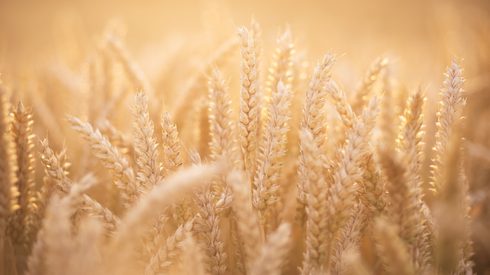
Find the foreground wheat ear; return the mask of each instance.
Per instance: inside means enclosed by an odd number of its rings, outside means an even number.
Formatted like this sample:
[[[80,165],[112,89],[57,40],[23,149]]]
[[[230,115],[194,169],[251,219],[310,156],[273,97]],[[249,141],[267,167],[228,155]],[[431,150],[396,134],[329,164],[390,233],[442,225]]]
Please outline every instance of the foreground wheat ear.
[[[391,63],[384,56],[375,60],[356,90],[350,91],[334,78],[336,55],[328,53],[304,76],[290,29],[279,34],[271,62],[264,60],[260,26],[253,20],[250,27],[240,27],[238,34],[241,57],[238,76],[230,75],[228,66],[211,65],[237,44],[232,38],[206,61],[184,94],[198,97],[187,100],[169,92],[163,102],[154,103],[159,94],[139,67],[120,37],[108,34],[90,60],[94,78],[88,78],[88,87],[106,86],[103,97],[89,90],[85,110],[77,110],[78,117],[48,109],[55,117],[66,118],[60,125],[68,125],[67,136],[36,137],[39,113],[12,99],[7,86],[0,86],[0,274],[16,275],[133,274],[257,274],[471,274],[473,270],[470,209],[461,121],[464,103],[463,70],[455,60],[446,71],[437,114],[426,113],[424,91],[407,94],[396,87]],[[424,152],[425,128],[436,127],[433,152]],[[436,117],[436,125],[424,125],[424,116]],[[188,79],[187,75],[170,74],[164,78]],[[67,139],[68,148],[61,147],[57,141]],[[395,98],[409,98],[404,104],[395,103]],[[239,79],[239,89],[233,88],[233,79]],[[425,182],[425,170],[430,171],[430,178]],[[128,90],[138,90],[129,98]],[[131,101],[127,109],[121,102]],[[263,64],[271,64],[266,72]],[[268,79],[261,81],[265,71]],[[431,160],[427,167],[423,159]]]

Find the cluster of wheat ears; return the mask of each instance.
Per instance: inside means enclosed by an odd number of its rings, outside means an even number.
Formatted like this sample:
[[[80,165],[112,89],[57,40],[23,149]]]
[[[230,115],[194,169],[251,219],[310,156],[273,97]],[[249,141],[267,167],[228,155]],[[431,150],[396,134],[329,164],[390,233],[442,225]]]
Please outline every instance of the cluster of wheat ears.
[[[254,22],[250,27],[239,28],[237,37],[218,48],[180,98],[167,107],[153,100],[156,93],[117,35],[106,35],[88,72],[87,86],[103,93],[88,92],[88,112],[82,116],[63,115],[64,120],[79,137],[77,141],[86,158],[72,166],[89,167],[77,175],[71,174],[69,150],[56,151],[46,137],[34,137],[35,120],[31,109],[14,99],[5,82],[0,91],[0,265],[2,274],[53,275],[58,274],[361,274],[471,274],[473,266],[468,191],[464,162],[465,154],[461,121],[464,104],[462,67],[455,61],[449,63],[437,108],[433,151],[428,155],[424,150],[424,91],[408,92],[395,85],[388,58],[377,58],[355,90],[347,92],[331,76],[338,55],[328,53],[312,68],[305,71],[296,57],[291,32],[287,31],[279,35],[268,71],[262,69],[260,27]],[[125,108],[126,89],[116,92],[110,64],[117,65],[124,80],[134,92],[130,97],[132,118],[131,135],[117,129],[109,119],[115,109]],[[229,89],[229,75],[217,68],[236,46],[240,48],[240,90]],[[234,93],[240,102],[232,103]],[[424,180],[424,169],[431,175]]]

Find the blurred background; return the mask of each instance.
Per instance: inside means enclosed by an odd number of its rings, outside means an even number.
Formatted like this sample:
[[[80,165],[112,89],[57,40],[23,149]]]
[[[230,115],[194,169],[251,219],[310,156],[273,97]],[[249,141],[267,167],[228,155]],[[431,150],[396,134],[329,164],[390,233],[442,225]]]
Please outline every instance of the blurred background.
[[[0,59],[5,63],[41,62],[51,53],[65,47],[67,43],[73,43],[82,49],[88,47],[111,20],[124,22],[129,48],[135,53],[142,53],[146,48],[160,44],[171,37],[191,35],[218,27],[233,31],[238,26],[247,23],[253,15],[264,29],[264,40],[273,40],[281,27],[290,26],[299,45],[316,56],[329,50],[345,54],[345,60],[353,60],[357,63],[368,64],[374,56],[387,53],[396,55],[403,66],[399,68],[404,76],[424,82],[434,79],[432,73],[440,72],[451,56],[463,57],[470,62],[473,57],[464,53],[479,50],[474,37],[488,35],[488,27],[478,31],[477,26],[482,26],[481,21],[486,21],[490,4],[488,0],[466,0],[462,1],[432,0],[393,1],[387,0],[360,1],[354,0],[338,1],[330,0],[308,1],[284,0],[221,1],[187,0],[171,1],[157,0],[135,1],[98,0],[72,1],[53,0],[41,1],[13,0],[0,0]]]
[[[372,61],[382,55],[392,58],[394,74],[407,90],[412,90],[422,86],[428,98],[428,113],[433,114],[443,77],[442,72],[452,58],[461,59],[465,69],[467,104],[467,138],[470,152],[468,162],[475,223],[476,262],[478,274],[490,274],[490,107],[490,0],[421,0],[401,1],[385,0],[355,1],[319,0],[315,1],[277,0],[226,1],[182,0],[177,1],[95,0],[64,1],[58,0],[31,1],[23,0],[0,0],[0,77],[11,89],[16,97],[23,98],[33,106],[40,125],[41,136],[49,132],[59,147],[67,134],[61,114],[74,113],[79,99],[73,96],[83,85],[82,74],[90,57],[99,48],[103,35],[109,31],[120,35],[132,56],[157,90],[172,90],[178,95],[181,90],[180,84],[187,80],[191,71],[227,38],[235,36],[237,27],[249,24],[252,16],[262,25],[263,53],[267,58],[272,54],[274,42],[280,31],[288,27],[292,31],[298,54],[311,64],[323,54],[330,51],[341,55],[335,70],[336,76],[349,91],[357,84]],[[428,149],[433,131],[434,115],[427,116]],[[231,81],[239,79],[236,70]],[[172,104],[173,98],[167,98],[167,103]],[[117,126],[125,127],[124,121]]]

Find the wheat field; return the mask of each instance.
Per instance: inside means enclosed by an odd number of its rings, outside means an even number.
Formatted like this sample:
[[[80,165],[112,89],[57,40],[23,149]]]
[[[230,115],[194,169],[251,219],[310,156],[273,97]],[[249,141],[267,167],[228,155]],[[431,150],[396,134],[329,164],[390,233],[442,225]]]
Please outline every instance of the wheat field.
[[[284,18],[273,15],[279,9],[275,0],[268,5],[252,1],[249,5],[211,1],[173,3],[148,1],[147,8],[121,1],[122,18],[109,18],[107,11],[116,3],[107,1],[96,7],[89,4],[66,4],[53,0],[43,4],[3,1],[0,9],[0,103],[0,275],[171,274],[203,275],[246,274],[257,275],[302,274],[306,275],[333,274],[363,275],[374,274],[490,274],[490,77],[490,6],[481,0],[466,5],[456,1],[415,2],[406,5],[406,16],[386,0],[375,0],[372,5],[350,0],[359,10],[329,1],[305,3],[306,12],[296,10],[301,4],[284,1]],[[171,19],[173,11],[186,10],[175,27],[161,24],[166,33],[163,42],[144,43],[158,33],[159,25],[147,23],[157,6]],[[319,21],[315,8],[349,12]],[[362,38],[345,31],[362,26],[377,31]],[[200,13],[203,27],[195,31],[191,18]],[[357,18],[359,24],[346,24],[364,7],[368,13]],[[384,20],[368,14],[374,10],[387,11]],[[52,36],[48,36],[46,23],[54,13]],[[92,12],[93,21],[78,20]],[[390,22],[397,35],[384,28]],[[337,21],[336,29],[322,25]]]

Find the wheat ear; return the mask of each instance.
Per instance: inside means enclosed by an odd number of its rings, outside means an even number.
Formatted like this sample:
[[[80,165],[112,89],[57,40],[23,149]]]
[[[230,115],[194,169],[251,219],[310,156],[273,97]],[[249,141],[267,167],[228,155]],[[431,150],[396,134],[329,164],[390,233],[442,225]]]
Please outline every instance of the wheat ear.
[[[325,89],[326,90],[330,100],[336,109],[340,117],[345,128],[348,129],[352,127],[354,120],[356,116],[352,109],[352,108],[348,101],[345,93],[338,85],[335,81],[332,80],[327,82]]]
[[[142,92],[135,95],[135,102],[133,106],[133,114],[134,144],[137,168],[136,179],[138,182],[139,187],[147,190],[156,184],[161,180],[161,167],[159,162],[158,145],[154,136],[154,126],[152,120],[151,122],[148,106],[148,97]]]
[[[374,156],[373,154],[369,154],[365,161],[364,165],[365,169],[363,174],[363,178],[360,184],[360,192],[359,197],[361,201],[366,208],[368,216],[376,216],[384,213],[386,209],[388,202],[386,191],[385,181],[383,180]]]
[[[167,176],[172,173],[178,169],[182,166],[183,162],[181,155],[182,150],[180,141],[176,125],[172,121],[168,113],[164,113],[161,119],[162,135],[163,159],[163,167],[164,175]]]
[[[18,191],[15,184],[16,180],[16,164],[13,140],[10,131],[10,125],[9,112],[10,106],[7,97],[7,93],[4,87],[0,83],[0,235],[4,234],[5,227],[7,226],[6,222],[12,212],[18,208],[17,198],[18,196]]]
[[[226,274],[227,268],[228,268],[226,263],[228,255],[225,251],[224,243],[222,233],[220,227],[220,222],[221,220],[218,214],[218,210],[215,202],[214,201],[214,196],[208,189],[197,195],[197,202],[199,209],[199,215],[196,221],[196,232],[200,237],[204,243],[205,247],[206,261],[205,259],[207,272],[214,274]]]
[[[373,129],[378,111],[378,104],[375,96],[366,107],[361,116],[356,119],[352,128],[348,130],[347,135],[348,140],[341,152],[338,166],[336,170],[333,174],[333,181],[329,188],[328,200],[329,204],[328,208],[329,214],[329,226],[330,232],[334,233],[340,228],[342,228],[355,204],[356,193],[359,187],[356,182],[362,179],[363,171],[362,166],[366,161],[369,156],[369,141],[372,129]]]
[[[432,244],[433,240],[430,239],[433,234],[431,226],[431,221],[427,220],[423,212],[428,207],[423,200],[422,180],[420,176],[422,169],[422,164],[423,136],[424,132],[423,125],[423,107],[425,99],[420,91],[409,98],[402,120],[402,124],[399,137],[397,141],[399,149],[403,154],[403,165],[406,166],[405,176],[408,192],[408,206],[403,208],[404,212],[404,223],[400,232],[406,233],[402,237],[412,246],[415,268],[418,270],[427,269],[431,258]]]
[[[216,160],[223,156],[233,159],[233,130],[231,102],[229,93],[229,89],[225,80],[222,74],[218,69],[214,69],[208,82],[209,90],[209,105],[208,116],[209,120],[211,140],[209,145],[210,149],[211,159]]]
[[[366,215],[374,215],[382,213],[386,205],[385,191],[375,162],[372,154],[370,154],[366,157],[365,162],[362,166],[365,167],[363,174],[363,178],[360,182],[360,199],[367,210]],[[344,133],[346,133],[353,127],[356,116],[351,107],[345,94],[334,81],[329,81],[326,86],[326,87],[330,100],[335,107],[342,121],[343,127],[345,129]],[[337,145],[343,146],[347,140],[344,134],[338,137]],[[336,154],[339,159],[341,154]]]
[[[132,155],[134,150],[132,142],[129,136],[117,129],[109,120],[104,119],[97,121],[96,126],[104,136],[106,136],[112,145],[113,144],[123,155]]]
[[[324,108],[324,99],[325,101],[324,87],[330,78],[331,76],[331,69],[334,63],[335,59],[333,55],[327,54],[315,68],[308,87],[303,108],[303,116],[300,125],[301,129],[305,128],[313,135],[316,147],[319,149],[319,154],[321,158],[326,158],[322,155],[326,153],[326,129],[325,124],[326,120]],[[300,157],[298,168],[299,180],[297,186],[297,198],[299,205],[299,212],[302,212],[306,203],[306,194],[305,190],[306,178],[303,174],[306,168]]]
[[[448,144],[451,136],[453,125],[459,118],[461,106],[465,105],[465,100],[463,97],[463,87],[464,79],[462,75],[462,68],[454,61],[452,61],[446,72],[442,90],[441,91],[441,98],[439,104],[439,109],[437,113],[437,121],[436,125],[437,129],[435,136],[434,155],[431,167],[431,177],[430,184],[433,191],[437,193],[441,186],[441,170],[444,163],[443,157],[447,151]]]
[[[315,143],[313,136],[307,129],[303,129],[300,135],[301,157],[305,167],[303,174],[305,178],[306,224],[306,249],[304,255],[301,274],[313,274],[326,271],[325,265],[328,261],[328,252],[329,248],[327,224],[328,221],[327,212],[328,207],[327,202],[327,185],[323,173],[323,167],[321,159],[317,157],[318,151],[319,150]]]
[[[303,111],[303,119],[301,123],[301,128],[305,128],[312,133],[316,144],[322,154],[326,154],[326,132],[327,130],[325,126],[326,118],[324,107],[326,95],[324,86],[325,87],[331,77],[331,70],[336,58],[330,54],[326,54],[322,60],[315,68],[306,93]]]
[[[382,72],[389,63],[389,59],[380,57],[375,60],[371,65],[366,74],[363,80],[353,95],[352,109],[357,113],[361,112],[368,100],[374,86],[374,85],[380,77]]]
[[[22,244],[25,248],[29,248],[35,237],[36,224],[40,222],[41,217],[38,214],[38,195],[34,180],[34,148],[33,139],[34,137],[32,128],[33,124],[32,115],[31,111],[26,109],[21,102],[13,112],[12,131],[13,140],[16,150],[17,169],[16,174],[16,185],[19,192],[18,201],[19,208],[15,211],[11,217],[14,225],[12,230],[22,235],[16,237],[14,242],[18,244]]]
[[[382,89],[381,104],[379,122],[379,126],[381,133],[380,146],[384,146],[384,150],[394,151],[395,147],[397,126],[398,122],[396,114],[394,98],[394,91],[392,75],[392,69],[389,63],[385,68],[384,72],[382,75]]]
[[[346,224],[336,237],[332,240],[331,245],[332,249],[330,263],[330,271],[334,274],[341,274],[348,268],[349,264],[344,262],[346,254],[347,254],[352,250],[359,247],[362,234],[362,230],[366,223],[369,216],[366,215],[366,210],[364,205],[360,202],[355,205],[353,213],[349,218]]]
[[[162,138],[163,160],[162,167],[163,165],[163,176],[167,177],[177,171],[183,166],[182,153],[182,145],[177,128],[166,111],[161,118]],[[173,206],[171,211],[171,215],[176,223],[176,225],[185,223],[190,214],[189,215],[191,205],[187,198]],[[157,234],[161,229],[156,228]]]
[[[179,200],[183,198],[199,185],[201,185],[217,175],[222,169],[219,164],[204,166],[196,166],[181,171],[169,177],[157,185],[145,196],[141,198],[133,208],[131,208],[122,221],[118,230],[115,234],[112,242],[110,251],[114,254],[114,259],[119,265],[113,265],[117,269],[122,267],[118,266],[128,260],[133,256],[135,246],[146,231],[151,222],[155,220],[164,208],[171,205]],[[124,270],[117,270],[121,272]]]
[[[260,125],[261,95],[259,89],[259,68],[258,51],[254,35],[246,28],[244,27],[239,29],[239,35],[241,39],[241,52],[242,56],[241,69],[240,111],[239,118],[239,124],[240,142],[242,161],[244,169],[252,176],[254,172],[255,164],[255,157],[258,143],[257,139],[259,132]]]
[[[182,247],[182,243],[189,234],[191,233],[193,225],[193,220],[191,220],[186,223],[178,227],[174,233],[174,234],[167,238],[164,244],[161,244],[161,246],[152,257],[149,261],[145,268],[145,275],[149,275],[160,274],[167,272],[171,265],[175,264],[178,257],[181,252]]]
[[[257,163],[258,165],[254,179],[254,188],[253,199],[254,207],[259,211],[261,224],[264,229],[270,221],[274,212],[273,210],[279,198],[279,188],[278,181],[286,152],[287,140],[287,133],[289,128],[287,124],[290,118],[289,110],[291,94],[289,88],[280,81],[276,88],[277,90],[273,93],[269,108],[268,118],[263,136],[264,139],[260,148]]]
[[[268,76],[266,84],[266,93],[269,97],[273,93],[280,82],[282,82],[285,86],[290,87],[292,83],[293,76],[292,71],[292,57],[294,53],[294,46],[292,40],[291,31],[288,29],[278,37],[276,42],[277,46],[272,56],[272,60],[268,72]]]
[[[81,134],[83,138],[89,142],[93,153],[102,163],[105,167],[111,171],[116,185],[122,192],[125,207],[129,207],[134,201],[136,201],[142,191],[142,189],[138,187],[133,170],[130,166],[128,160],[109,142],[107,138],[102,135],[99,130],[94,130],[90,123],[81,121],[80,119],[70,116],[69,121],[74,129]]]
[[[47,139],[41,140],[41,161],[44,167],[46,175],[53,181],[55,182],[58,193],[65,194],[69,192],[72,182],[68,176],[68,172],[64,166],[62,161],[59,156],[55,154],[53,150],[49,147],[49,143]],[[93,216],[100,218],[104,223],[104,225],[108,232],[113,232],[118,226],[119,222],[119,218],[111,212],[112,211],[102,205],[84,193],[82,196],[82,202],[81,209]]]

